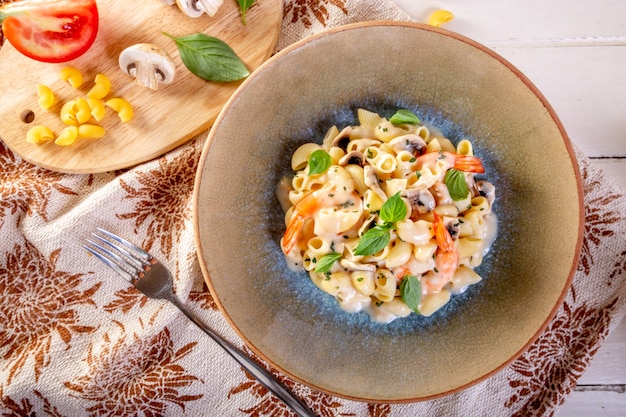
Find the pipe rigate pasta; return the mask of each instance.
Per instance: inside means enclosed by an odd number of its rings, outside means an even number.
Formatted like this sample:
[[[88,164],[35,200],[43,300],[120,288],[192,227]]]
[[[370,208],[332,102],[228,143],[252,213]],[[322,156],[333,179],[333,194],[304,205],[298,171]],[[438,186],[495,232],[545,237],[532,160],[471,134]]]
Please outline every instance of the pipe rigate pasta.
[[[405,110],[390,119],[364,109],[358,109],[357,116],[360,124],[339,129],[336,125],[328,130],[321,145],[310,141],[297,148],[291,159],[295,172],[291,179],[281,181],[279,188],[283,194],[285,185],[291,188],[286,194],[291,205],[285,215],[286,231],[280,243],[288,265],[293,268],[306,270],[316,286],[336,299],[341,309],[351,313],[366,311],[374,321],[386,323],[414,312],[426,316],[432,315],[449,301],[451,295],[462,292],[482,279],[474,270],[482,261],[496,235],[497,221],[492,209],[496,188],[485,180],[475,181],[475,175],[485,172],[481,162],[474,154],[474,144],[468,139],[463,139],[456,146],[436,129],[426,126]],[[311,154],[319,149],[326,153],[327,166],[320,168],[320,159],[312,160]],[[313,170],[310,164],[319,164]]]
[[[378,269],[375,274],[375,289],[373,295],[375,298],[383,302],[389,302],[393,300],[396,294],[397,285],[395,276],[390,270],[386,269]]]
[[[315,143],[305,143],[296,149],[292,156],[291,160],[291,164],[292,170],[297,171],[302,169],[306,166],[311,155],[315,150],[321,149],[321,146]]]

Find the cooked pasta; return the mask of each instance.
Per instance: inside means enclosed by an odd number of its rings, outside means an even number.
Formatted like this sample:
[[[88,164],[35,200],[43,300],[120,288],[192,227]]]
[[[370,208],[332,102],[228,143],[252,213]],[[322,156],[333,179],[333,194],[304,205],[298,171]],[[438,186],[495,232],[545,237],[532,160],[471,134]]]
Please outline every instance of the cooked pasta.
[[[286,230],[280,246],[290,267],[306,270],[316,286],[336,299],[342,309],[351,313],[366,311],[374,321],[386,323],[414,312],[426,316],[432,315],[449,301],[452,296],[483,279],[473,269],[479,265],[495,238],[497,221],[492,209],[495,193],[493,185],[485,181],[475,181],[475,175],[485,171],[469,140],[461,139],[456,146],[449,139],[424,126],[416,115],[407,110],[400,110],[389,119],[362,108],[356,112],[359,124],[340,130],[334,125],[320,143],[305,143],[295,150],[291,162],[295,172],[291,179],[281,179],[278,192],[285,212]]]

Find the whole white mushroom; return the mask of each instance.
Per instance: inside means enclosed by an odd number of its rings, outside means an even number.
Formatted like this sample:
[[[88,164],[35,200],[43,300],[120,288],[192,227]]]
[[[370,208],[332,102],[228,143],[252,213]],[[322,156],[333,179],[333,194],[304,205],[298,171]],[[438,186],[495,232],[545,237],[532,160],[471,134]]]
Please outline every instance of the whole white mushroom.
[[[156,91],[159,84],[169,84],[174,80],[175,70],[175,65],[168,53],[157,45],[145,43],[139,43],[131,46],[123,50],[119,58],[119,66],[123,72],[135,78],[137,84]]]

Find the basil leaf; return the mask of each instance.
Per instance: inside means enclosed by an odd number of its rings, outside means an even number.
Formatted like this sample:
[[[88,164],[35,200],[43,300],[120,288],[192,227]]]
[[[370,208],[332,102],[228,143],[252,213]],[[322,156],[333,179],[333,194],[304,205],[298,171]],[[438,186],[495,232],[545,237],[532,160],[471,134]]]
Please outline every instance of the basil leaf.
[[[232,49],[226,43],[219,39],[202,33],[181,37],[174,37],[164,32],[162,33],[174,40],[177,45],[181,58],[185,66],[194,74],[199,77],[208,81],[223,82],[230,82],[239,80],[248,76],[250,73],[245,65]]]
[[[445,176],[444,181],[448,189],[450,196],[454,201],[458,201],[467,198],[469,191],[469,189],[466,182],[464,173],[458,170],[452,168],[447,171]]]
[[[243,24],[246,25],[246,21],[245,16],[247,9],[248,9],[253,5],[254,1],[255,0],[238,0],[238,2],[241,12],[241,19]]]
[[[416,276],[412,275],[407,275],[401,282],[399,290],[402,301],[413,311],[419,314],[418,308],[421,300],[421,284],[419,280]]]
[[[384,248],[389,242],[391,238],[389,228],[388,226],[377,225],[372,228],[362,235],[356,248],[354,254],[358,256],[365,256],[375,254]]]
[[[393,125],[402,124],[406,124],[417,125],[421,124],[421,122],[417,115],[410,111],[405,109],[399,109],[389,120]]]
[[[406,206],[404,202],[400,196],[400,192],[398,192],[388,199],[382,206],[380,212],[380,218],[385,222],[390,224],[402,220],[406,217],[407,211]]]
[[[308,161],[309,165],[309,176],[323,173],[330,167],[332,160],[329,154],[325,151],[321,149],[318,149],[311,153]]]
[[[332,252],[333,253],[326,254],[320,258],[318,262],[316,263],[315,272],[321,273],[325,273],[329,272],[334,263],[341,258],[342,255],[340,253]]]

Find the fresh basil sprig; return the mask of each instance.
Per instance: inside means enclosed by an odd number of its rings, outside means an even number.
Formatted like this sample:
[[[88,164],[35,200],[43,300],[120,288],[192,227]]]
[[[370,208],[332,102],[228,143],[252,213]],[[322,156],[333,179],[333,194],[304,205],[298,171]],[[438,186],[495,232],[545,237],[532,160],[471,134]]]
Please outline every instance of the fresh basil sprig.
[[[388,120],[395,125],[402,124],[406,124],[417,125],[421,124],[421,122],[417,115],[409,110],[405,109],[400,109]]]
[[[255,0],[238,0],[238,2],[241,12],[241,19],[243,24],[246,25],[246,19],[245,14],[246,16],[246,11],[253,5],[254,1]]]
[[[464,173],[451,167],[445,174],[444,181],[448,189],[450,196],[454,201],[458,201],[463,200],[468,197],[469,189],[466,182]]]
[[[421,284],[419,280],[416,276],[412,275],[407,275],[401,282],[399,290],[402,301],[414,312],[419,313],[418,309],[421,299]]]
[[[341,258],[342,254],[335,252],[323,255],[316,264],[315,272],[320,273],[325,273],[329,272],[334,263]]]
[[[194,74],[199,77],[208,81],[223,82],[230,82],[239,80],[247,77],[250,73],[246,66],[232,49],[232,48],[220,39],[202,33],[198,33],[187,36],[179,37],[175,37],[164,32],[163,34],[174,40],[177,45],[181,58],[185,66]]]
[[[390,230],[393,229],[395,223],[405,218],[407,213],[407,210],[403,200],[400,196],[400,192],[397,193],[385,201],[381,208],[379,216],[384,223],[373,227],[362,235],[355,249],[355,255],[360,256],[365,256],[374,254],[383,249],[389,242],[391,238]]]
[[[367,231],[360,239],[354,253],[357,256],[365,256],[375,254],[384,248],[390,242],[390,226],[385,224],[381,225],[377,225]]]
[[[391,197],[382,205],[379,216],[385,223],[392,224],[405,218],[407,213],[407,209],[404,202],[400,196],[400,192],[398,192]]]
[[[323,173],[330,167],[332,160],[330,156],[327,152],[322,149],[318,149],[313,151],[309,157],[309,162],[308,160],[309,168],[309,176]]]

